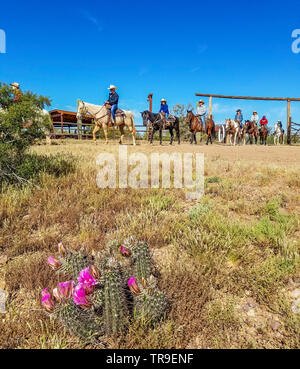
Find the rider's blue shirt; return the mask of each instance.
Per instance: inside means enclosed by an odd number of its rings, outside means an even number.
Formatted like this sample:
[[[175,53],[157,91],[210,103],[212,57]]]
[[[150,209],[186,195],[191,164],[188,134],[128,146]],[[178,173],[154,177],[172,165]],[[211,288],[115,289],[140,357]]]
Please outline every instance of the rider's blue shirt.
[[[164,104],[162,104],[159,112],[165,112],[163,113],[169,114],[168,105],[166,104],[162,105]]]
[[[109,97],[108,101],[110,105],[116,105],[118,104],[119,96],[117,93],[109,93]]]

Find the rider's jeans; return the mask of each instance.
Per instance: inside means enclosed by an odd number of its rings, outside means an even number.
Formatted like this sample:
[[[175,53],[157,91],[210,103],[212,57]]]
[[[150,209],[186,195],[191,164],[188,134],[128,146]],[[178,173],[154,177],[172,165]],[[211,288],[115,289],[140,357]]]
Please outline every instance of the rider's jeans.
[[[201,117],[203,124],[204,127],[205,125],[205,119],[206,115],[202,115]]]
[[[116,104],[114,105],[112,105],[111,110],[112,115],[114,122],[115,120],[115,113],[118,107],[118,105]]]

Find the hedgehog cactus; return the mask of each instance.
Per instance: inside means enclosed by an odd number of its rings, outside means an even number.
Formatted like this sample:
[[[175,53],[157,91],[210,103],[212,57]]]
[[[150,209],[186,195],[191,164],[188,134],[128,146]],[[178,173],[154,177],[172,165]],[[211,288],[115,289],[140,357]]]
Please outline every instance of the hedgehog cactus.
[[[115,334],[122,331],[126,327],[128,316],[128,310],[125,292],[121,277],[120,270],[117,265],[117,261],[115,259],[111,258],[108,263],[109,268],[105,274],[104,289],[104,322],[107,333],[111,334]]]
[[[167,312],[168,304],[166,297],[157,287],[155,278],[151,275],[146,282],[145,280],[139,284],[140,288],[140,293],[134,295],[134,313],[136,318],[144,322],[149,324],[157,322],[161,320]]]
[[[129,314],[134,312],[136,318],[141,319],[147,323],[153,323],[162,319],[167,310],[167,301],[165,295],[158,290],[156,280],[151,274],[153,268],[148,245],[131,237],[121,245],[116,241],[111,241],[103,252],[93,252],[90,256],[85,249],[74,252],[67,249],[60,242],[58,246],[59,258],[49,257],[48,263],[52,269],[64,273],[66,277],[72,279],[67,282],[61,282],[53,291],[51,295],[47,289],[42,291],[41,303],[45,310],[60,321],[68,329],[88,342],[98,340],[105,335],[115,335],[125,331],[129,320]]]
[[[81,249],[80,251],[71,251],[67,249],[65,249],[65,253],[63,257],[60,258],[61,264],[62,264],[59,270],[60,271],[64,273],[69,274],[72,279],[76,279],[80,272],[90,266],[92,262],[92,258],[91,257],[87,255],[87,253],[85,249]]]
[[[100,318],[98,318],[92,310],[85,310],[80,307],[76,305],[70,300],[56,305],[53,315],[57,319],[69,330],[87,341],[91,341],[91,340],[104,334],[103,325]]]

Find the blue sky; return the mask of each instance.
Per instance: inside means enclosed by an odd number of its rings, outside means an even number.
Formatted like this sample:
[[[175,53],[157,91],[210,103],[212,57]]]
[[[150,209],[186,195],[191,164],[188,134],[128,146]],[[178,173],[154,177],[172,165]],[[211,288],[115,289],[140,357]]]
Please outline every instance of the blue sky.
[[[134,111],[139,123],[138,112],[147,109],[147,94],[154,92],[154,109],[159,110],[159,102],[162,97],[166,98],[170,107],[177,103],[196,103],[195,92],[204,93],[255,96],[300,97],[300,55],[292,52],[292,31],[300,28],[300,0],[273,1],[180,1],[176,0],[128,1],[121,0],[107,1],[54,1],[48,2],[37,1],[9,2],[1,3],[0,28],[6,32],[7,42],[7,54],[0,54],[0,80],[4,82],[19,81],[22,89],[29,90],[48,96],[52,99],[52,108],[71,110],[75,109],[77,97],[91,103],[102,104],[107,98],[107,87],[112,83],[119,87],[120,107]],[[286,103],[219,100],[213,99],[213,112],[216,122],[221,123],[228,117],[233,117],[236,108],[242,108],[247,119],[255,108],[261,117],[265,113],[273,124],[278,119],[286,120]],[[292,116],[294,121],[300,122],[300,103],[292,103]]]

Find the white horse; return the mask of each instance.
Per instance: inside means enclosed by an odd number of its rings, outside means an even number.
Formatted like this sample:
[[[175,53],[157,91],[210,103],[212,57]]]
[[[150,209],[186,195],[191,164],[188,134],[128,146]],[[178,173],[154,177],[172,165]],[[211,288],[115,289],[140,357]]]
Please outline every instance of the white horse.
[[[276,145],[280,145],[280,142],[284,143],[284,133],[280,127],[279,127],[277,123],[274,126],[274,144]]]
[[[78,105],[77,115],[77,119],[82,119],[83,116],[88,113],[95,119],[95,127],[93,131],[93,141],[96,142],[96,134],[102,126],[104,132],[106,144],[108,144],[108,130],[111,118],[111,114],[109,109],[104,105],[100,106],[88,103],[78,100],[77,107]],[[134,120],[134,114],[130,111],[124,111],[124,116],[120,115],[116,115],[115,123],[119,128],[121,135],[119,143],[122,144],[124,136],[124,127],[126,126],[132,134],[133,141],[133,145],[136,146],[135,138],[136,140],[136,130]]]
[[[240,136],[240,131],[241,131],[239,122],[235,121],[231,119],[226,119],[226,125],[225,123],[226,131],[226,132],[229,137],[229,141],[231,145],[236,146],[237,144],[237,142]],[[233,137],[233,141],[232,139]]]

